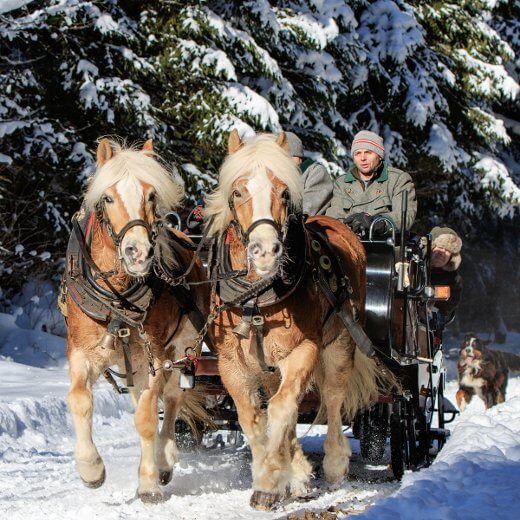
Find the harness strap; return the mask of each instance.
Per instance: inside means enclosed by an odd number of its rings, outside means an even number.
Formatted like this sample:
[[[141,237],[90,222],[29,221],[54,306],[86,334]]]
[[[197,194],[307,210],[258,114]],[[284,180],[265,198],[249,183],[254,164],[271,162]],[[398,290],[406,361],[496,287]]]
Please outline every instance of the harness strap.
[[[122,343],[125,367],[126,375],[125,373],[126,381],[126,385],[128,388],[134,386],[132,367],[131,358],[131,351],[129,339],[129,336],[121,338]]]
[[[252,321],[252,325],[255,332],[255,339],[256,347],[257,359],[261,368],[263,372],[272,372],[272,367],[268,366],[265,360],[263,339],[264,337],[263,333],[264,319],[262,315],[258,314],[253,316]]]

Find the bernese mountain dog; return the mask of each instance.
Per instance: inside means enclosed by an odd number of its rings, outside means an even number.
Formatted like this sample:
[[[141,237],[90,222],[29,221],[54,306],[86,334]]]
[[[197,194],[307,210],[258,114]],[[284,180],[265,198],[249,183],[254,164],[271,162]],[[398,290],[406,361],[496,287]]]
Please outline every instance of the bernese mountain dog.
[[[509,370],[516,371],[520,370],[520,357],[514,354],[488,349],[482,340],[469,333],[465,338],[460,350],[459,360],[457,365],[459,386],[456,396],[457,406],[461,412],[466,408],[474,394],[478,395],[484,402],[487,409],[505,400],[507,382]]]

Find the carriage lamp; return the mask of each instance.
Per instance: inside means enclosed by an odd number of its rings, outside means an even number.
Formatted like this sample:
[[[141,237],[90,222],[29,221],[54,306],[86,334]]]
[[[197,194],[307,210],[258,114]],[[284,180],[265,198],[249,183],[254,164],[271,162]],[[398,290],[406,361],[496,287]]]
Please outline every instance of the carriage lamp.
[[[449,300],[451,293],[450,286],[428,286],[424,288],[424,293],[427,298],[431,300]]]

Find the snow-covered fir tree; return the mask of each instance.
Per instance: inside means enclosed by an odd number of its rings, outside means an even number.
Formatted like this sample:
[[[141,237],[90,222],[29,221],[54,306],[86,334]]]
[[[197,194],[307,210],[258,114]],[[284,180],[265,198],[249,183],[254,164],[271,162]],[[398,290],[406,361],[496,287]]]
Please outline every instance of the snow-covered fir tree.
[[[205,1],[165,2],[51,0],[43,1],[9,0],[0,14],[1,69],[0,74],[0,164],[3,272],[14,273],[38,259],[58,259],[63,253],[70,215],[78,205],[83,180],[92,171],[94,142],[100,135],[117,134],[132,141],[152,137],[158,150],[169,163],[179,162],[187,185],[189,203],[211,188],[224,155],[227,132],[236,127],[245,135],[259,131],[291,130],[302,136],[308,155],[323,162],[335,177],[349,165],[351,137],[363,127],[383,134],[390,162],[412,173],[418,188],[419,212],[416,228],[420,233],[439,223],[455,225],[468,239],[486,230],[495,235],[499,227],[511,255],[519,243],[512,224],[517,221],[520,196],[518,135],[519,5],[513,0],[420,1],[386,0]],[[480,273],[484,288],[493,276]]]

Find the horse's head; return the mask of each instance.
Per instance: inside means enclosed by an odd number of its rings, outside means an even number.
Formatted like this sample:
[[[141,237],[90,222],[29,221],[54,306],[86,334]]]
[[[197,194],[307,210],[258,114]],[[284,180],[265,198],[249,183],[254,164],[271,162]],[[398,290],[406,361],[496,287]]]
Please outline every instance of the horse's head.
[[[206,215],[214,218],[209,231],[223,231],[231,222],[246,250],[248,262],[252,264],[257,275],[262,277],[275,274],[280,268],[283,251],[283,243],[288,224],[288,216],[301,207],[302,189],[300,171],[287,152],[287,140],[283,132],[276,137],[269,134],[259,135],[243,143],[235,129],[230,136],[228,144],[228,155],[221,169],[219,187],[209,199]]]
[[[97,154],[98,168],[89,185],[85,198],[87,208],[95,211],[104,240],[103,247],[115,250],[127,274],[136,277],[146,275],[150,270],[153,258],[154,245],[157,234],[157,221],[160,208],[170,210],[179,204],[183,192],[182,188],[160,164],[154,157],[152,141],[148,140],[141,150],[125,149],[115,142],[103,138],[98,145]]]

